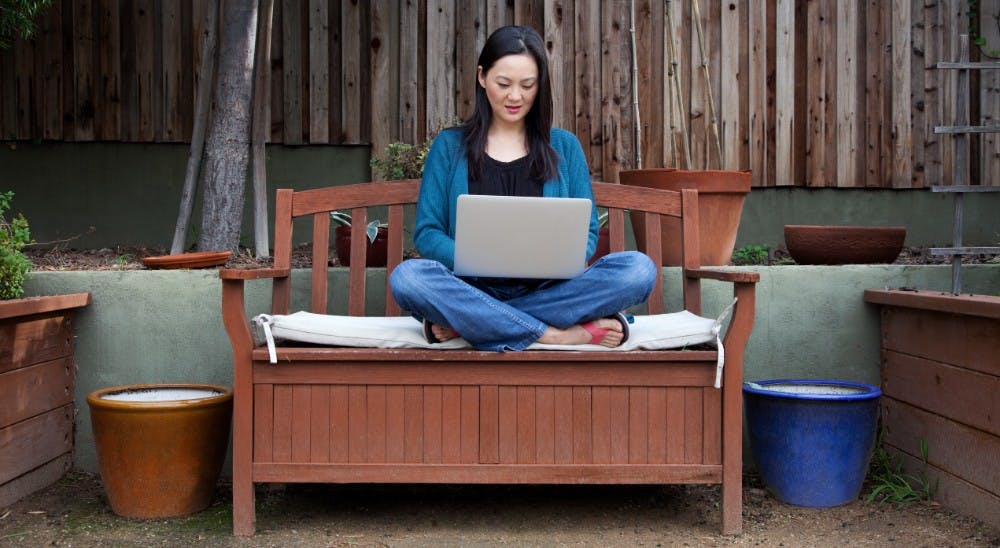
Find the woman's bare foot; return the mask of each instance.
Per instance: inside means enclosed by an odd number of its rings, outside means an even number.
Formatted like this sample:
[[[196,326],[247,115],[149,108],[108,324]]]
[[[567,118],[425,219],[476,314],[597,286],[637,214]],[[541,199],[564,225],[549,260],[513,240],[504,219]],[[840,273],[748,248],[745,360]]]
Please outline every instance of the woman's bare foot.
[[[568,345],[589,344],[595,336],[581,325],[576,325],[566,329],[560,329],[552,327],[548,327],[543,335],[536,341],[544,344],[555,344]],[[607,330],[603,337],[598,344],[611,348],[617,347],[622,343],[624,336],[622,324],[615,318],[603,318],[587,323],[591,328],[596,329]]]
[[[431,331],[436,339],[440,342],[444,342],[453,339],[457,337],[457,333],[454,329],[447,327],[440,326],[432,323],[431,327]]]

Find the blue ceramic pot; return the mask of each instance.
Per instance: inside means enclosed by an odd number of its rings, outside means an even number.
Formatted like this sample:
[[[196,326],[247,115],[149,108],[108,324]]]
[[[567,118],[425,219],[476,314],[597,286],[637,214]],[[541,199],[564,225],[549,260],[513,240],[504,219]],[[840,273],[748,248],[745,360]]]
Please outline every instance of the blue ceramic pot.
[[[762,481],[778,499],[793,505],[812,507],[831,507],[857,500],[864,481],[877,435],[878,402],[881,392],[878,387],[852,382],[825,380],[771,380],[745,384],[743,388],[748,429],[753,456]]]

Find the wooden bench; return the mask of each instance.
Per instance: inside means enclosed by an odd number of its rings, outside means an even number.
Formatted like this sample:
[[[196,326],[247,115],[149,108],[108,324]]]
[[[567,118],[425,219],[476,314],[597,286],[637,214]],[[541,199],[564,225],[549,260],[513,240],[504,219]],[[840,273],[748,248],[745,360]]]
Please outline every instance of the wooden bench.
[[[722,389],[714,388],[717,354],[713,349],[603,352],[536,350],[496,353],[472,350],[382,349],[279,345],[276,365],[270,364],[267,348],[255,344],[245,306],[245,281],[272,279],[271,314],[289,314],[293,219],[312,216],[311,312],[327,313],[331,210],[351,210],[354,226],[366,226],[369,206],[388,206],[389,240],[388,273],[403,260],[404,206],[417,200],[419,180],[383,183],[368,183],[303,191],[277,190],[273,269],[222,269],[222,314],[234,356],[233,534],[251,536],[255,529],[254,484],[266,482],[500,484],[722,484],[722,533],[741,532],[742,460],[742,356],[753,324],[756,273],[699,268],[697,193],[665,191],[594,182],[595,203],[609,210],[612,252],[625,249],[624,210],[645,212],[648,255],[660,265],[660,216],[679,218],[683,229],[683,301],[686,309],[700,315],[702,278],[733,282],[737,302],[724,340],[725,364]],[[364,315],[366,287],[366,241],[363,230],[355,230],[351,245],[348,314]],[[648,304],[648,313],[663,313],[662,282],[658,281]],[[386,289],[384,315],[402,314]]]

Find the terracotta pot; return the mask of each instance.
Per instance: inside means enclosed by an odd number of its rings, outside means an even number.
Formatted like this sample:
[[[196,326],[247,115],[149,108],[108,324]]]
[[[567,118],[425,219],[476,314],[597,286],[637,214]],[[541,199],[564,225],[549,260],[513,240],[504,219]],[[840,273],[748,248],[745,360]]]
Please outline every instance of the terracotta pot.
[[[904,227],[829,226],[825,225],[785,225],[784,230],[785,242],[792,259],[798,264],[870,264],[894,262],[901,251],[904,243],[906,231]]]
[[[746,194],[750,191],[751,175],[749,171],[726,171],[716,170],[692,171],[669,168],[638,169],[620,171],[620,182],[625,185],[657,188],[676,191],[683,189],[698,189],[699,213],[699,235],[701,252],[700,263],[706,266],[727,265],[731,260]],[[661,222],[662,251],[666,265],[681,265],[681,228],[679,220],[665,217]],[[631,218],[637,246],[641,250],[645,250],[644,217],[634,213]]]
[[[366,266],[371,267],[381,267],[386,265],[387,261],[388,233],[387,228],[380,226],[374,242],[369,241],[368,246],[366,260]],[[350,266],[350,243],[352,231],[350,226],[338,226],[335,230],[335,248],[338,260],[342,266]]]
[[[156,518],[182,516],[202,510],[210,503],[229,443],[233,392],[229,387],[195,384],[125,385],[102,389],[89,394],[88,399],[101,476],[112,510],[120,516],[134,518]]]

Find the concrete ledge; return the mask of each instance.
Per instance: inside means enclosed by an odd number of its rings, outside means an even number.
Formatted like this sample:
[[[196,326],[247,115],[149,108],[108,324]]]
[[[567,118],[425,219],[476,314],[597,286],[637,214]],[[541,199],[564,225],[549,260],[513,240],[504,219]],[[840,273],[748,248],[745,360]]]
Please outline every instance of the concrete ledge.
[[[140,271],[34,272],[26,287],[27,296],[90,292],[93,303],[76,314],[77,404],[75,466],[88,471],[98,470],[85,395],[102,387],[135,383],[189,382],[231,385],[231,351],[220,317],[221,284],[216,270]],[[951,266],[853,265],[825,266],[739,267],[761,273],[757,294],[756,322],[746,354],[745,377],[750,380],[784,377],[831,378],[875,384],[879,383],[879,306],[863,302],[863,290],[908,286],[944,292],[950,285]],[[971,265],[963,268],[963,287],[969,292],[996,295],[1000,292],[1000,265]],[[705,280],[704,315],[717,314],[733,298],[727,284]],[[346,273],[338,269],[331,274],[331,312],[343,314],[346,309]],[[267,311],[270,282],[249,282],[248,315]],[[664,269],[667,310],[680,309],[680,282],[678,268]],[[292,309],[305,309],[308,305],[308,273],[298,270],[293,275]],[[371,293],[385,285],[383,272],[372,272],[368,284]],[[380,300],[368,304],[378,311],[383,304]]]

